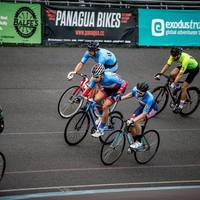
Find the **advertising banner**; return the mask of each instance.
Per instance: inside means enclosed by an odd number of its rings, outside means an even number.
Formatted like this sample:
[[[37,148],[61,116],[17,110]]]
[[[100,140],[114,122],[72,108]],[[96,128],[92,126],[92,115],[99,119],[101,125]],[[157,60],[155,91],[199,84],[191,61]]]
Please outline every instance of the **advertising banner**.
[[[200,10],[169,10],[147,9],[139,9],[138,13],[139,17],[138,25],[139,27],[139,45],[156,46],[200,46]]]
[[[131,43],[134,39],[134,29],[135,17],[131,9],[111,9],[101,8],[71,7],[54,7],[44,6],[45,27],[44,34],[44,39],[46,43],[57,43],[80,42],[87,42],[93,40],[106,43]]]
[[[35,4],[13,3],[0,3],[0,43],[13,43],[34,44],[40,44],[41,42],[41,8],[39,4]]]

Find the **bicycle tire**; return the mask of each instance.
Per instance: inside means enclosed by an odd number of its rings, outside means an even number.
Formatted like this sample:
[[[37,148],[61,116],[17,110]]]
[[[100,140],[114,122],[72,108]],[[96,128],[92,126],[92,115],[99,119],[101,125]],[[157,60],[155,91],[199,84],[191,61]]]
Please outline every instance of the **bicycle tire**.
[[[105,131],[104,135],[99,137],[100,142],[104,144],[113,142],[111,141],[107,141],[106,143],[106,139],[109,134],[115,130],[121,130],[123,126],[123,115],[118,111],[114,111],[109,114],[109,118],[108,118],[111,129],[111,131]]]
[[[64,138],[66,143],[70,145],[76,145],[80,143],[85,137],[87,134],[89,130],[90,124],[90,119],[88,113],[84,111],[79,111],[70,118],[67,123],[64,132]],[[79,125],[81,127],[76,127]],[[72,127],[71,129],[71,125],[72,123]],[[79,131],[82,130],[82,132]],[[81,135],[78,135],[79,134]]]
[[[101,160],[104,165],[111,165],[115,163],[121,156],[123,152],[125,146],[126,140],[125,136],[122,132],[122,130],[116,130],[109,135],[106,140],[106,143],[103,144],[101,150],[100,156]],[[112,143],[110,144],[107,143],[107,140],[112,140]],[[111,158],[110,160],[108,159]]]
[[[158,110],[156,114],[154,115],[157,115],[163,111],[167,104],[169,99],[169,95],[167,90],[164,86],[161,86],[154,88],[152,92],[153,95],[156,101],[158,108]],[[160,102],[165,102],[163,103],[164,104],[160,106]],[[158,92],[158,94],[155,93]],[[164,98],[164,101],[163,100]]]
[[[73,100],[71,100],[71,98],[74,99],[79,95],[81,94],[83,90],[78,86],[71,86],[63,92],[60,98],[58,103],[58,107],[57,107],[59,115],[63,118],[69,118],[75,114],[79,109],[82,105],[84,100],[81,97],[80,102],[73,102]],[[67,96],[69,93],[69,97]],[[73,93],[74,91],[74,95]],[[68,107],[69,106],[71,107]],[[68,109],[69,108],[71,109]]]
[[[187,93],[190,99],[191,97],[192,92],[190,91],[194,91],[196,94],[197,98],[196,103],[195,103],[193,108],[189,111],[186,111],[186,108],[190,106],[192,101],[191,100],[187,102],[186,106],[184,106],[180,113],[181,116],[187,116],[195,112],[198,107],[200,103],[200,91],[197,87],[193,86],[194,87],[190,87],[187,89]]]
[[[155,130],[149,130],[145,132],[144,133],[143,141],[144,143],[144,148],[140,150],[136,151],[134,151],[134,156],[137,163],[141,164],[145,164],[152,160],[153,158],[156,154],[158,150],[160,143],[160,138],[159,133]],[[150,135],[151,132],[152,134],[153,132],[154,136]],[[154,139],[150,139],[151,136]],[[151,153],[150,151],[152,150],[152,154],[149,153]],[[152,147],[155,147],[153,150]],[[155,142],[155,138],[157,139]]]
[[[4,175],[6,167],[6,160],[4,155],[1,151],[0,153],[0,181],[1,181]]]

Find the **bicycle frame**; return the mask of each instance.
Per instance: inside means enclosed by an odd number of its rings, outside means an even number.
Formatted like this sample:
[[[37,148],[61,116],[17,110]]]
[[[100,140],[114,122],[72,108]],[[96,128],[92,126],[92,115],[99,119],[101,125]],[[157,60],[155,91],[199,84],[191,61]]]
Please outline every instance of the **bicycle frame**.
[[[169,95],[170,95],[173,102],[176,103],[177,98],[173,95],[171,90],[169,86],[170,81],[170,77],[166,75],[163,74],[162,76],[164,76],[167,80],[166,84],[162,87],[165,87]],[[178,83],[182,84],[184,82],[182,81],[178,81]]]

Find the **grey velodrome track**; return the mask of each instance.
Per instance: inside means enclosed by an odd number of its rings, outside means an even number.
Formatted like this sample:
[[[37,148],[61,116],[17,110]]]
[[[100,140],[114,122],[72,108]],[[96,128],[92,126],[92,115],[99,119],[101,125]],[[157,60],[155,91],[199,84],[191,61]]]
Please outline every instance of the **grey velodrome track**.
[[[80,59],[85,49],[80,48],[10,48],[0,48],[0,103],[4,110],[6,127],[3,135],[0,136],[0,149],[5,155],[7,159],[6,175],[0,185],[0,196],[43,192],[65,192],[89,189],[132,188],[151,186],[157,187],[164,186],[175,186],[200,185],[200,115],[199,109],[190,118],[182,118],[172,113],[168,108],[157,118],[149,123],[149,128],[154,128],[159,130],[161,138],[161,143],[159,151],[154,160],[145,166],[138,165],[133,158],[125,153],[117,163],[110,167],[105,167],[100,160],[100,142],[88,136],[79,146],[70,147],[64,143],[63,134],[66,120],[60,118],[57,113],[57,103],[62,91],[79,80],[78,78],[70,83],[66,81],[66,75]],[[129,81],[129,89],[140,80],[148,80],[153,87],[162,83],[152,79],[153,75],[160,70],[161,66],[165,63],[170,49],[147,48],[135,49],[116,48],[111,50],[117,55],[120,68],[119,73]],[[151,192],[136,192],[116,193],[115,198],[131,199],[133,196],[137,199],[155,198],[170,199],[174,197],[185,199],[195,199],[195,194],[199,197],[200,189],[186,190],[174,190]],[[131,100],[119,105],[119,108],[127,118],[138,104]],[[112,199],[114,194],[103,195],[60,197],[55,199],[96,199]],[[198,49],[186,49],[190,53],[200,61],[200,53]],[[84,72],[88,73],[93,62],[89,61],[85,67]],[[200,86],[200,77],[194,81],[194,85]]]

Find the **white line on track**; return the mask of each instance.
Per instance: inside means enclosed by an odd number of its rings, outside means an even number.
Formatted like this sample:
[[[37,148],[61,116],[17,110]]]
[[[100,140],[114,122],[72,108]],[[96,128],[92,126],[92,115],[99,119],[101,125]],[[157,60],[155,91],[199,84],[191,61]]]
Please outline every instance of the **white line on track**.
[[[44,132],[46,131],[42,132],[30,132],[26,131],[28,132],[13,132],[7,133],[5,131],[2,135],[2,136],[13,135],[38,135],[53,134],[63,134],[63,132],[56,131],[52,132],[48,131]],[[192,131],[196,132],[197,130],[197,132],[200,131],[200,128],[195,128],[193,129],[156,129],[157,131],[164,132],[183,132]]]
[[[179,164],[181,165],[162,165],[146,166],[124,167],[109,167],[91,168],[83,168],[59,169],[55,169],[39,170],[21,171],[9,171],[5,173],[8,174],[17,174],[40,173],[47,173],[64,172],[72,172],[89,171],[107,170],[117,170],[138,169],[142,169],[159,168],[187,168],[196,167],[200,167],[200,164],[189,164],[183,165]]]
[[[158,185],[179,184],[199,184],[200,182],[200,180],[178,180],[174,181],[167,181],[149,182],[144,182],[124,183],[120,183],[102,184],[98,184],[86,185],[82,185],[64,186],[59,186],[45,187],[27,188],[22,188],[10,189],[0,190],[0,193],[7,192],[14,192],[25,191],[42,190],[53,190],[57,189],[58,190],[63,191],[71,189],[84,188],[91,188],[98,187],[96,188],[103,187],[111,187],[120,186],[120,187],[124,186],[128,186],[145,185],[150,185],[155,184],[153,185]]]

